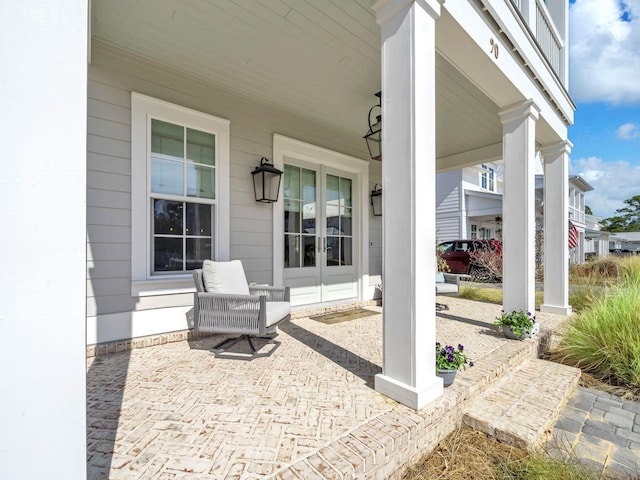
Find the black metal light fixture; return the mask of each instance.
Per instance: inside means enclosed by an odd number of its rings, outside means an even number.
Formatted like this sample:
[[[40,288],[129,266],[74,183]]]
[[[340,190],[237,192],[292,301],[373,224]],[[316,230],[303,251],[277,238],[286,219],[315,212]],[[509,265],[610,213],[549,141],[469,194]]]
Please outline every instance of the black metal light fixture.
[[[381,109],[381,91],[375,94],[378,98],[378,104],[371,107],[368,116],[368,121],[369,129],[366,135],[363,137],[366,141],[372,159],[380,161],[382,159],[381,148],[382,114],[376,115],[376,121],[372,126],[371,120],[374,109]]]
[[[376,184],[371,192],[370,196],[372,209],[374,216],[382,216],[382,188],[380,184]]]
[[[264,157],[261,158],[260,166],[257,166],[252,172],[254,188],[256,202],[271,203],[277,202],[279,193],[281,178],[283,172],[279,170]]]

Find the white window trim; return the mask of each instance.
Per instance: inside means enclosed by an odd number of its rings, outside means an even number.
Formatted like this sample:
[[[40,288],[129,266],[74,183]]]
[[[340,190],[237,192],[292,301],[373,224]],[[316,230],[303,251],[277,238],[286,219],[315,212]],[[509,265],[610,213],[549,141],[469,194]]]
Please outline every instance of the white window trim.
[[[154,295],[183,293],[193,290],[192,273],[184,273],[170,275],[152,276],[150,264],[151,254],[151,223],[149,203],[149,176],[147,143],[149,138],[150,118],[157,118],[196,129],[216,134],[216,199],[214,225],[213,256],[219,260],[228,260],[230,252],[230,121],[137,93],[131,92],[131,126],[132,130],[131,147],[131,268],[132,280],[131,293],[133,297]]]
[[[495,193],[497,190],[497,184],[496,171],[495,167],[491,166],[487,164],[482,164],[480,172],[480,189]],[[486,187],[483,186],[483,181],[486,177]],[[492,179],[490,174],[492,174]],[[492,188],[489,187],[492,186]]]

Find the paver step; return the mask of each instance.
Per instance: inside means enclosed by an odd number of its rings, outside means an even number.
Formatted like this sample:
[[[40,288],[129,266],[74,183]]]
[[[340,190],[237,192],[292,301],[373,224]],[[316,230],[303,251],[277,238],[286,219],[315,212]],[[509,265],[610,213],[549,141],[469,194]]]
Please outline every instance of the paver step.
[[[493,385],[463,413],[463,424],[492,436],[497,440],[528,451],[536,450],[552,427],[566,401],[577,387],[580,375],[579,369],[540,359],[529,359]]]

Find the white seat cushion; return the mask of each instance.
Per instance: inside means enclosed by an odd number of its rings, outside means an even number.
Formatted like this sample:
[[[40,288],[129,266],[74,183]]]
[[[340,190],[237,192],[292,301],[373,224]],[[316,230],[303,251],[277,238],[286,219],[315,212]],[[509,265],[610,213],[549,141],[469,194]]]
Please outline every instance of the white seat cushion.
[[[249,295],[250,293],[244,270],[240,260],[235,260],[227,262],[217,262],[210,260],[205,260],[202,267],[203,275],[203,282],[207,292],[226,294]]]
[[[436,286],[436,293],[439,294],[458,293],[458,286],[454,284],[446,283],[437,283]]]
[[[284,318],[289,315],[291,310],[289,302],[266,302],[266,326],[269,327],[275,324]]]

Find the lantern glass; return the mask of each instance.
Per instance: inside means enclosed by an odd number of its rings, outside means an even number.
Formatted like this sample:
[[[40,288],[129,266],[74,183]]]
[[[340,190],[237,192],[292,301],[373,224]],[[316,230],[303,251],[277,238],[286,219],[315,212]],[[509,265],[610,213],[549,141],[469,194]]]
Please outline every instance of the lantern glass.
[[[382,119],[380,114],[376,118],[377,122],[371,126],[369,132],[364,137],[367,143],[371,158],[377,160],[381,160],[381,141]]]
[[[253,178],[255,199],[257,202],[270,203],[277,202],[280,188],[281,177],[283,172],[277,169],[264,158],[261,158],[261,166],[255,168],[252,174]]]
[[[382,216],[382,189],[380,185],[376,184],[370,195],[371,203],[373,214],[373,216]]]

